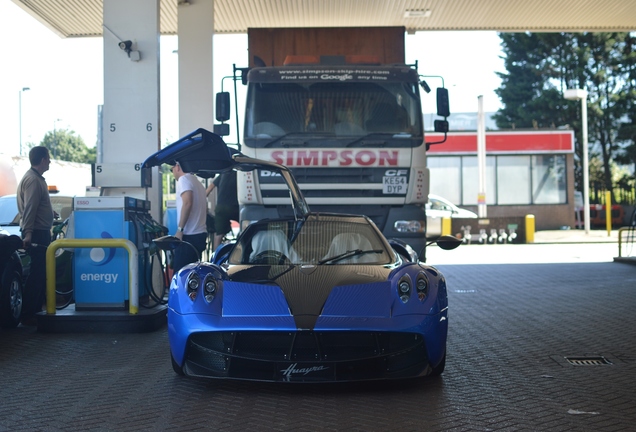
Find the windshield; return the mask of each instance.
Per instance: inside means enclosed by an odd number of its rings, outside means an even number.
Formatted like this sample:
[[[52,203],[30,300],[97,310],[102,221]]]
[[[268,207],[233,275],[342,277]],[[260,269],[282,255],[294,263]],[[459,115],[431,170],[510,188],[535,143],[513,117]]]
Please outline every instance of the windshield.
[[[333,217],[321,215],[320,217],[313,217],[305,221],[265,221],[251,224],[241,237],[229,258],[229,264],[249,264],[260,265],[313,264],[340,265],[347,264],[387,264],[391,262],[391,257],[387,251],[387,246],[377,231],[366,219],[349,217]]]
[[[410,147],[420,145],[422,140],[421,109],[417,85],[405,82],[389,82],[375,83],[348,81],[344,82],[293,83],[284,82],[266,83],[261,82],[251,83],[248,92],[245,129],[246,145],[253,147],[284,147],[288,145],[281,137],[297,140],[312,140],[309,144],[313,146],[327,145],[334,146],[333,137],[346,141],[358,140],[362,137],[371,136],[377,140],[379,134],[386,134],[387,145],[398,147]],[[332,140],[329,144],[324,143],[327,136]]]

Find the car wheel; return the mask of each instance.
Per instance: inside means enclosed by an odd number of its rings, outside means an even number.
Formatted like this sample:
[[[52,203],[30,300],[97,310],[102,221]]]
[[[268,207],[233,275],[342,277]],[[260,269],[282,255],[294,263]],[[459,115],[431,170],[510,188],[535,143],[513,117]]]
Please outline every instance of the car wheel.
[[[22,312],[23,296],[23,286],[20,272],[13,267],[7,267],[1,282],[0,291],[0,326],[3,328],[16,328],[20,322]]]
[[[444,355],[440,363],[435,367],[433,369],[430,375],[431,376],[440,376],[443,372],[445,368],[446,358],[446,353],[444,353]]]
[[[181,376],[183,376],[185,375],[183,369],[175,360],[171,352],[171,357],[172,367],[175,373]]]

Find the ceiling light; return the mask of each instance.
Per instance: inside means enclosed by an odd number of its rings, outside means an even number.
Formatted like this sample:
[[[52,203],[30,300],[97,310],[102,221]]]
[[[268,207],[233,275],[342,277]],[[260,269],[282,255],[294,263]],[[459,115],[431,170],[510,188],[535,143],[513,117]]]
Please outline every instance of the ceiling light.
[[[406,18],[428,18],[431,16],[431,12],[430,8],[425,10],[406,10],[404,16]]]

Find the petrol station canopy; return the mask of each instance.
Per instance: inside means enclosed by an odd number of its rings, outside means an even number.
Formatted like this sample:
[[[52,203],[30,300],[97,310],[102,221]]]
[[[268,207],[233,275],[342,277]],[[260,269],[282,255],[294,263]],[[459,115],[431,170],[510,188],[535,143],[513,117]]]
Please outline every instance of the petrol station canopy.
[[[403,26],[410,32],[432,30],[492,30],[506,32],[530,31],[534,32],[623,31],[636,31],[636,0],[447,0],[214,0],[214,32],[223,34],[236,33],[246,33],[248,28],[269,27],[344,27]],[[61,37],[94,37],[102,35],[102,20],[103,0],[12,0],[18,5]],[[198,0],[160,0],[160,34],[177,35],[177,8],[187,6]]]

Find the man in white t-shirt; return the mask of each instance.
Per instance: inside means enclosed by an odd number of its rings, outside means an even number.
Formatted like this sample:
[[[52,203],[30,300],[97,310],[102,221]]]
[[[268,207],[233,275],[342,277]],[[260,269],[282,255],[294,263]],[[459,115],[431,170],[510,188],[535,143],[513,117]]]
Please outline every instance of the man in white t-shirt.
[[[206,223],[207,207],[207,201],[205,188],[193,174],[185,173],[178,162],[171,168],[176,181],[176,200],[178,228],[175,236],[192,245],[197,250],[198,254],[188,244],[181,244],[175,251],[173,266],[175,273],[187,264],[201,259],[201,254],[206,249],[207,233]]]

